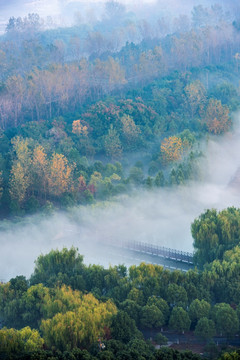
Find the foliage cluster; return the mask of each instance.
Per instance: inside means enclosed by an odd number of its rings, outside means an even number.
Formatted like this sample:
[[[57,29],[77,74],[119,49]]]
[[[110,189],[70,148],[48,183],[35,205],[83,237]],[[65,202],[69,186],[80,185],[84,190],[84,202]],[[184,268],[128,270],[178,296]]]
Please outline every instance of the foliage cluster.
[[[199,175],[195,168],[199,154],[198,140],[207,134],[220,135],[228,131],[231,125],[230,112],[239,106],[239,93],[237,85],[239,32],[221,7],[212,6],[208,8],[197,6],[193,8],[191,26],[185,28],[187,19],[175,19],[172,31],[164,31],[166,24],[162,18],[157,22],[155,31],[150,32],[151,24],[137,22],[120,3],[108,1],[106,6],[104,19],[99,23],[93,23],[90,27],[82,23],[72,29],[44,30],[47,25],[36,13],[23,18],[10,18],[5,36],[1,37],[0,66],[1,81],[0,94],[0,215],[5,216],[35,212],[39,209],[50,210],[55,206],[62,207],[88,203],[120,194],[134,185],[149,188],[180,184]],[[121,33],[128,42],[120,41]],[[113,34],[112,39],[107,39],[107,33]],[[119,46],[114,43],[114,38],[118,39]]]
[[[221,135],[231,128],[230,112],[240,106],[238,82],[239,76],[239,21],[231,22],[220,6],[205,8],[201,5],[193,7],[191,27],[187,17],[175,19],[174,31],[167,30],[163,19],[159,19],[154,36],[149,24],[130,21],[123,5],[111,1],[106,4],[106,22],[111,29],[112,39],[107,38],[104,23],[92,25],[91,29],[83,23],[76,28],[56,31],[43,31],[43,22],[37,14],[31,14],[27,17],[9,20],[5,36],[1,37],[0,66],[0,215],[32,213],[40,208],[48,212],[55,206],[61,207],[88,203],[120,194],[133,186],[143,186],[149,189],[180,184],[198,174],[195,166],[199,155],[198,140],[207,135]],[[5,284],[0,284],[0,315],[5,327],[0,330],[0,356],[4,358],[79,359],[200,359],[189,353],[184,354],[165,348],[156,351],[143,340],[140,330],[165,328],[179,332],[193,330],[197,336],[206,340],[217,334],[229,337],[239,333],[240,304],[240,286],[239,209],[231,208],[220,212],[209,210],[194,221],[192,228],[197,264],[204,267],[202,273],[196,270],[185,273],[165,270],[160,266],[143,264],[127,268],[121,265],[106,269],[97,265],[86,266],[76,249],[53,250],[37,259],[34,272],[29,280],[20,275]],[[167,342],[161,334],[156,339],[159,343]]]
[[[198,265],[202,266],[207,263],[211,263],[211,262],[225,259],[227,256],[228,260],[231,252],[225,252],[228,250],[232,250],[236,247],[235,252],[240,243],[240,210],[234,207],[231,207],[218,212],[214,209],[208,210],[202,214],[192,223],[192,235],[194,239],[195,255],[195,260]]]
[[[126,98],[112,97],[88,106],[76,119],[74,114],[49,120],[33,121],[26,122],[16,128],[2,130],[0,134],[0,210],[2,215],[31,213],[40,209],[45,210],[55,206],[60,207],[90,203],[99,199],[104,199],[125,192],[133,186],[140,186],[149,188],[183,184],[188,179],[198,178],[199,174],[197,169],[198,159],[201,154],[198,148],[198,140],[207,133],[220,134],[228,130],[231,124],[228,107],[215,98],[212,93],[208,96],[202,83],[198,80],[188,80],[186,75],[176,74],[171,78],[167,78],[151,84],[137,95],[132,93],[126,94]]]
[[[239,248],[226,252],[224,261],[216,260],[202,272],[191,270],[187,272],[164,270],[162,266],[142,264],[138,266],[131,266],[128,271],[125,266],[121,265],[106,269],[98,265],[83,265],[83,259],[74,248],[64,250],[52,250],[48,255],[42,255],[37,259],[34,272],[29,280],[22,276],[11,279],[9,283],[0,285],[0,315],[5,327],[0,332],[2,354],[15,352],[8,345],[10,337],[15,339],[11,346],[19,352],[41,350],[44,343],[49,350],[72,351],[76,348],[91,350],[94,343],[99,357],[107,356],[108,352],[114,352],[113,346],[127,351],[126,345],[132,347],[134,341],[148,352],[150,351],[149,359],[156,359],[158,355],[143,342],[140,330],[168,328],[178,332],[193,330],[198,337],[205,340],[212,338],[215,334],[231,337],[239,332],[240,305],[239,300]],[[99,352],[103,342],[107,348]]]

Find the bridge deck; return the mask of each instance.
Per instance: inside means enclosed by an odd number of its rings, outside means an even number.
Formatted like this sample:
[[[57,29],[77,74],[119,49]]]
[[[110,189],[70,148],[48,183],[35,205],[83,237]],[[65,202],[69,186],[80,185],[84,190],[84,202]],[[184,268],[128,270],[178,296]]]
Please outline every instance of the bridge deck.
[[[139,252],[157,256],[162,257],[166,259],[174,260],[174,261],[187,263],[193,265],[193,254],[189,252],[185,252],[160,246],[157,245],[140,242],[132,241],[128,241],[130,242],[126,242],[122,243],[122,247],[126,248],[127,249]]]

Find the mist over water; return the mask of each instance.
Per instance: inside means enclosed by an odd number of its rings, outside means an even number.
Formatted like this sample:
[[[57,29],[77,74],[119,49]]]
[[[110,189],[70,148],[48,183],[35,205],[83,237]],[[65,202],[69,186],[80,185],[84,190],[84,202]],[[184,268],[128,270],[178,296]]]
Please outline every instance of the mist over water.
[[[122,241],[133,240],[151,243],[186,251],[193,251],[190,227],[193,220],[208,208],[215,208],[219,210],[231,206],[239,207],[240,191],[240,184],[234,186],[229,186],[240,165],[240,115],[235,118],[235,126],[233,131],[221,137],[209,139],[205,153],[205,157],[202,161],[202,167],[203,181],[188,183],[186,186],[149,191],[141,190],[136,190],[129,196],[123,196],[107,204],[102,204],[92,207],[80,207],[72,209],[67,213],[59,213],[43,218],[36,216],[26,218],[24,224],[12,225],[10,230],[0,232],[0,279],[7,280],[14,276],[22,274],[29,277],[34,267],[34,260],[42,253],[47,253],[52,249],[75,246],[84,257],[85,263],[94,263],[106,266],[122,263],[128,264],[132,263],[118,256],[118,251],[111,248],[111,244],[118,244]]]

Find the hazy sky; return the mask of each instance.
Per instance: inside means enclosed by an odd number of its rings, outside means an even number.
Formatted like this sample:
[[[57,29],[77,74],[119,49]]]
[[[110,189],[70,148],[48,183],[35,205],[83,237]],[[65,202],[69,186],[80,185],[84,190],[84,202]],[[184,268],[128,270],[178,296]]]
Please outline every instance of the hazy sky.
[[[52,15],[52,16],[59,15],[64,7],[76,3],[82,3],[90,5],[96,3],[101,4],[107,1],[105,0],[0,0],[0,18],[6,15],[10,15],[19,16],[32,12],[38,12],[41,16],[45,16]],[[153,4],[158,3],[159,8],[171,8],[176,11],[183,13],[186,9],[191,9],[194,5],[204,4],[205,6],[209,6],[213,3],[219,3],[222,5],[229,5],[230,1],[222,0],[187,0],[183,1],[177,0],[120,0],[119,2],[123,3],[130,6],[136,5],[139,10],[139,6],[147,4]],[[234,0],[230,2],[235,4]],[[239,2],[236,0],[236,4]]]
[[[55,23],[63,25],[68,25],[72,23],[75,10],[85,13],[83,12],[87,9],[96,7],[97,12],[100,16],[104,9],[103,7],[105,0],[28,0],[0,0],[0,30],[3,32],[8,19],[12,16],[17,17],[23,17],[30,13],[37,13],[44,18],[50,15],[55,21]],[[129,11],[137,12],[140,18],[160,13],[170,13],[174,16],[185,13],[190,15],[192,7],[200,3],[205,6],[209,6],[213,3],[217,2],[223,5],[229,4],[229,2],[222,0],[186,0],[182,1],[178,0],[122,0],[118,2],[124,3]],[[157,4],[157,8],[154,8],[154,4]],[[77,3],[79,3],[79,10],[78,9]],[[235,1],[231,0],[231,4]],[[83,7],[81,10],[81,2]],[[145,5],[145,8],[140,6]]]
[[[71,5],[75,5],[74,9],[76,8],[76,4],[79,3],[79,8],[81,12],[81,2],[84,7],[94,8],[94,3],[99,5],[104,4],[105,1],[97,0],[93,0],[89,1],[85,0],[80,1],[76,0],[11,0],[0,0],[0,32],[4,32],[5,26],[11,16],[18,17],[23,17],[30,13],[37,13],[44,18],[50,16],[56,20],[60,18],[60,21],[56,21],[57,23],[61,23],[61,25],[67,25],[70,20],[65,18],[68,12]],[[127,5],[127,3],[130,7],[136,5],[150,4],[155,2],[155,0],[122,0],[121,2]]]

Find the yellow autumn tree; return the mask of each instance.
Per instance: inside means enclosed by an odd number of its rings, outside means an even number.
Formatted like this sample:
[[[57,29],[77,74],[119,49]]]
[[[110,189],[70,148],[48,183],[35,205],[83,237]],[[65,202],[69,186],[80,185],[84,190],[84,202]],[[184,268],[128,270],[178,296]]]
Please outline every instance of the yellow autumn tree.
[[[24,201],[26,194],[27,189],[29,185],[29,178],[24,168],[20,162],[16,162],[12,167],[11,171],[10,186],[9,192],[11,197],[11,199],[16,201],[20,204]]]
[[[82,120],[75,120],[74,122],[73,120],[72,127],[72,133],[73,133],[79,136],[87,136],[88,134],[88,128],[87,126],[82,124],[81,121]]]
[[[109,327],[112,316],[117,312],[116,306],[109,300],[105,303],[102,303],[95,298],[91,293],[83,296],[76,309],[65,313],[57,313],[52,319],[42,320],[41,328],[45,342],[49,348],[55,347],[63,351],[72,349],[75,347],[84,347],[86,348],[97,340],[99,336],[103,336],[105,327]]]
[[[24,139],[18,136],[16,137],[14,137],[11,142],[13,146],[13,150],[15,154],[17,160],[26,168],[27,167],[29,167],[31,160],[30,161],[31,153],[31,152],[29,148],[29,141],[28,139]]]
[[[180,160],[183,153],[183,144],[182,139],[176,136],[172,136],[168,138],[166,138],[162,141],[161,148],[161,153],[162,159],[164,163],[167,163]]]
[[[82,294],[81,292],[77,290],[73,290],[65,285],[64,285],[60,288],[55,288],[53,293],[52,291],[51,296],[48,293],[48,295],[44,297],[42,311],[43,309],[44,318],[46,319],[54,317],[57,313],[65,313],[68,311],[74,311],[80,307],[82,302]]]
[[[44,193],[45,197],[46,197],[47,188],[48,174],[48,162],[44,148],[40,145],[36,147],[35,148],[33,152],[32,165],[32,169],[34,180],[34,182],[36,189],[35,189],[37,192]]]
[[[89,184],[93,184],[96,187],[100,182],[101,184],[103,180],[102,178],[102,174],[99,172],[95,171],[91,176],[89,183]]]
[[[7,354],[11,357],[13,355],[19,354],[22,352],[30,352],[35,351],[43,348],[44,340],[40,336],[39,332],[29,327],[25,327],[20,330],[17,330],[12,328],[10,329],[4,328],[0,330],[0,352]]]
[[[59,196],[68,191],[71,189],[72,181],[72,168],[68,165],[68,161],[65,157],[64,155],[54,153],[50,162],[48,178],[48,182],[49,192],[50,194],[55,196]]]
[[[12,200],[16,201],[20,204],[23,202],[26,196],[27,189],[29,188],[31,182],[30,173],[31,162],[32,162],[31,158],[31,154],[28,146],[29,144],[28,139],[23,139],[19,137],[12,138],[13,149],[15,154],[15,158],[11,170],[10,181],[10,185],[9,192]]]

